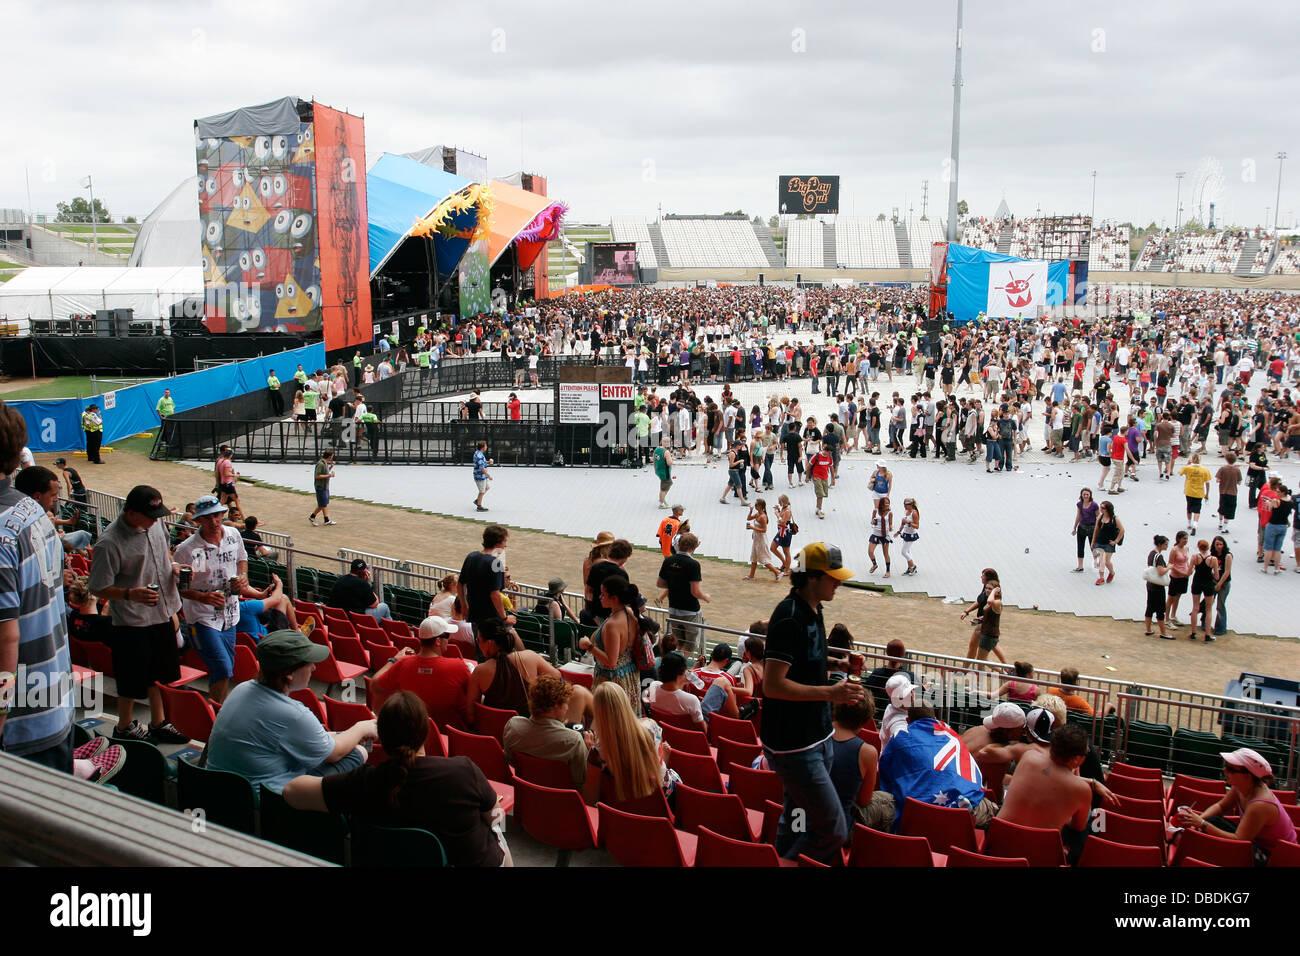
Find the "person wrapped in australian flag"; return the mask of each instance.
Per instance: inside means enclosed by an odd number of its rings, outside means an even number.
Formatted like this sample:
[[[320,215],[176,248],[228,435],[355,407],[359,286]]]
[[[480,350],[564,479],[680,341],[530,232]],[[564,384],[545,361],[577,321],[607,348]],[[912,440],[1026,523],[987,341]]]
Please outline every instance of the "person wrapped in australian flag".
[[[982,777],[979,767],[958,733],[943,722],[933,717],[916,717],[914,712],[906,730],[895,734],[885,747],[879,761],[880,788],[891,794],[894,802],[894,830],[898,827],[907,797],[932,805],[970,809],[975,814],[977,826],[986,814],[979,811],[995,808],[979,806],[985,801]]]

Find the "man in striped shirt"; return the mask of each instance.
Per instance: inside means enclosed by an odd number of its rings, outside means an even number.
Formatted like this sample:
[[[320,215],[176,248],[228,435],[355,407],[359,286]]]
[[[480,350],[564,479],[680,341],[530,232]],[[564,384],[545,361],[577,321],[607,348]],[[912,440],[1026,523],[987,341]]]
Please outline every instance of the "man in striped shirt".
[[[62,544],[44,508],[34,499],[15,490],[7,476],[17,466],[27,433],[23,417],[0,401],[0,476],[0,526],[0,749],[70,773],[73,769],[73,697],[62,579]]]

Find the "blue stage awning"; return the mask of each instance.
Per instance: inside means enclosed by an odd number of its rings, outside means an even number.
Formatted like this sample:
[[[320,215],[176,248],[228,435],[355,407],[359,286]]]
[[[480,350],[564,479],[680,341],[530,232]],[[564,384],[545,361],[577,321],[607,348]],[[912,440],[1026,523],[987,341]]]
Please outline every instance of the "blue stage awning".
[[[471,185],[471,181],[402,156],[384,153],[367,174],[368,227],[371,279],[408,236],[416,222],[429,216],[444,200]],[[434,239],[439,272],[445,275],[455,269],[469,242],[463,237],[438,235]],[[454,226],[463,227],[460,219],[470,220],[468,224],[472,229],[474,214],[464,214],[453,219]]]

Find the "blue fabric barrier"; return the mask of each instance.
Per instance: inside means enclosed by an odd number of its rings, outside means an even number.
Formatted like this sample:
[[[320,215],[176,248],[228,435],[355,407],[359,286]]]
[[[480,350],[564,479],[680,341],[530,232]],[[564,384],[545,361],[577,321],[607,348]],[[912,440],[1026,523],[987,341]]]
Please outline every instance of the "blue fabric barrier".
[[[227,397],[265,389],[268,376],[273,369],[282,382],[289,381],[300,363],[309,373],[326,366],[324,343],[317,344],[125,388],[114,392],[114,408],[107,408],[104,395],[100,395],[81,400],[21,400],[7,403],[25,416],[28,430],[28,447],[35,453],[85,449],[85,435],[81,428],[81,414],[91,403],[98,405],[104,422],[104,444],[156,428],[159,423],[156,406],[165,389],[170,388],[177,412],[199,407]]]

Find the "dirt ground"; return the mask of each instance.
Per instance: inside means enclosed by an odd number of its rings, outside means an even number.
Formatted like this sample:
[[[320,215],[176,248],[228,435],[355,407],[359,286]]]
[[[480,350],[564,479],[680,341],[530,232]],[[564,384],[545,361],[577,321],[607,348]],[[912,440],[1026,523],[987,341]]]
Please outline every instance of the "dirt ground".
[[[1174,631],[1176,642],[1143,636],[1143,623],[1010,608],[1003,614],[1001,647],[1009,660],[1026,660],[1047,669],[1075,666],[1084,674],[1217,693],[1242,671],[1290,676],[1300,672],[1300,641],[1230,632],[1213,645],[1186,640],[1187,627]],[[305,519],[315,505],[312,495],[241,482],[241,500],[246,514],[257,514],[265,530],[292,534],[296,547],[330,556],[343,546],[458,568],[467,552],[478,547],[481,528],[477,522],[336,498],[331,503],[331,513],[339,527],[311,527]],[[827,626],[843,621],[856,639],[882,644],[897,636],[911,648],[964,655],[970,630],[958,620],[962,608],[925,596],[883,594],[844,586],[826,608]],[[136,483],[152,483],[175,509],[211,489],[211,478],[186,465],[150,461],[144,455],[123,449],[108,455],[102,467],[74,461],[89,488],[124,496]],[[769,580],[743,581],[747,566],[702,557],[704,587],[714,600],[704,609],[708,623],[742,630],[755,619],[766,617],[788,589]],[[590,542],[553,534],[512,529],[508,550],[509,565],[515,581],[542,585],[558,574],[571,590],[581,590],[580,571]],[[639,549],[628,564],[632,580],[653,597],[661,555]],[[618,516],[610,514],[602,525],[618,535]],[[40,455],[37,462],[48,466],[56,455]],[[255,465],[245,468],[255,478]]]

